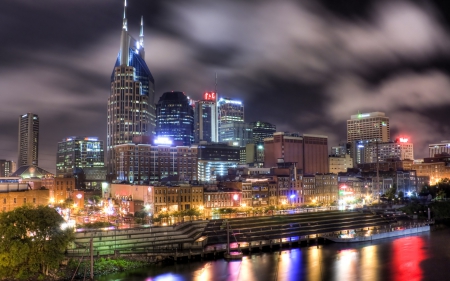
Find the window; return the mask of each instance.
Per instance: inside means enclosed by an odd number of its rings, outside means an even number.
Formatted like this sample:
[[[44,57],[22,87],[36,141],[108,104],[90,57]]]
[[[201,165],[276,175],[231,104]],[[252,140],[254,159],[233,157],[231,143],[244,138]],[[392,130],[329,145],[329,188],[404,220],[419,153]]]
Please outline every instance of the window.
[[[24,198],[23,201],[24,204],[28,203],[27,202],[27,198]]]
[[[16,198],[14,198],[13,202],[16,203],[17,203],[16,200]]]

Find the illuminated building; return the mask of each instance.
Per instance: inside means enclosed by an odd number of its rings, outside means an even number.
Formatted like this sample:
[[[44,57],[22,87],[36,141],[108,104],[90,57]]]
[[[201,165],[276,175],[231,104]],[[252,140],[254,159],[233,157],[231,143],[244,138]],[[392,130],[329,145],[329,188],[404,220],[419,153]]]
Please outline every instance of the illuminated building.
[[[182,92],[165,92],[160,98],[156,106],[156,113],[157,117],[156,128],[156,135],[159,137],[167,137],[172,140],[172,141],[181,145],[188,146],[194,142],[194,110],[190,103],[190,99]]]
[[[258,167],[260,168],[264,166],[264,144],[260,142],[258,143],[251,143],[246,145],[246,160],[245,164],[247,164],[250,166],[254,167]]]
[[[230,99],[231,98],[220,98],[217,103],[218,109],[218,118],[219,142],[225,142],[230,141],[230,133],[225,134],[224,130],[224,126],[228,124],[232,124],[236,122],[239,123],[244,123],[244,107],[242,102]],[[229,132],[233,127],[227,126],[226,129]],[[228,140],[224,140],[224,138],[228,138]]]
[[[185,210],[194,209],[201,210],[204,206],[203,200],[204,198],[204,190],[203,186],[198,186],[186,184],[178,184],[180,185],[166,186],[154,186],[154,212],[159,213],[164,210],[169,211],[181,211]]]
[[[6,160],[2,159],[1,161],[0,159],[0,177],[6,177],[8,176],[15,171],[16,171],[17,167],[16,163],[15,162],[10,160]]]
[[[346,172],[348,168],[353,168],[353,160],[350,156],[349,154],[345,154],[341,155],[337,155],[339,156],[334,155],[330,155],[329,158],[329,173],[333,173],[336,174],[340,172]]]
[[[56,167],[56,176],[58,177],[71,176],[76,178],[76,188],[100,189],[101,182],[105,181],[107,172],[104,161],[104,149],[103,142],[96,137],[80,137],[74,136],[63,139],[58,145]]]
[[[248,144],[253,142],[253,136],[252,125],[248,123],[240,122],[232,122],[226,123],[221,125],[220,134],[220,141],[231,145],[244,147]]]
[[[347,120],[347,142],[352,142],[356,140],[365,140],[369,142],[388,142],[390,139],[390,135],[389,118],[385,116],[385,113],[381,112],[370,112],[372,113],[367,113],[352,115],[350,120]]]
[[[230,146],[225,144],[219,143],[211,143],[207,144],[202,144],[198,145],[198,180],[208,182],[212,181],[216,181],[217,177],[226,175],[228,173],[228,169],[236,167],[240,161],[240,148],[235,146]]]
[[[297,168],[303,170],[303,174],[327,173],[329,169],[328,162],[328,136],[304,134],[301,136],[294,136],[281,132],[275,132],[272,137],[264,139],[264,167],[276,167],[279,162],[287,162],[296,163]]]
[[[107,155],[108,171],[113,174],[117,171],[114,165],[114,146],[131,142],[134,136],[152,136],[155,130],[154,79],[145,61],[143,26],[143,21],[141,17],[141,22],[139,40],[134,39],[128,32],[128,28],[125,7],[123,21],[119,53],[111,77],[111,91],[108,100],[107,123]]]
[[[77,168],[85,169],[87,168],[104,167],[104,153],[103,142],[96,137],[78,137],[74,136],[63,139],[61,142],[58,142],[56,169],[56,176],[73,175],[76,171]]]
[[[17,163],[18,167],[29,165],[38,165],[39,139],[39,119],[38,115],[31,113],[27,113],[19,117],[18,140],[18,161]]]
[[[0,209],[3,212],[8,212],[20,207],[27,205],[37,206],[40,205],[48,205],[50,201],[50,192],[48,189],[44,189],[30,190],[28,183],[24,182],[18,177],[9,177],[5,178],[0,178],[0,202],[2,202]]]
[[[378,157],[379,162],[384,162],[388,159],[396,158],[397,159],[403,160],[407,159],[412,160],[414,159],[413,149],[413,145],[408,138],[397,138],[394,142],[378,143],[368,143],[365,147],[365,162],[376,162],[377,154],[378,153]],[[378,151],[377,153],[377,145],[378,147]]]
[[[203,98],[203,100],[197,101],[195,105],[194,121],[195,123],[195,133],[194,135],[195,143],[199,143],[200,141],[213,142],[218,142],[218,114],[216,98],[216,93],[212,92],[205,92]]]
[[[273,135],[276,131],[276,126],[270,123],[266,122],[259,121],[255,121],[255,122],[250,123],[252,127],[253,137],[254,143],[263,143],[264,139],[265,138],[272,137]]]
[[[429,157],[433,157],[437,154],[441,154],[446,153],[450,154],[450,141],[448,140],[444,141],[441,141],[441,143],[431,144],[428,145],[429,153]]]
[[[117,167],[117,176],[116,181],[120,182],[144,184],[145,183],[152,183],[172,181],[176,182],[181,181],[186,181],[197,180],[197,147],[178,146],[174,147],[169,144],[154,145],[150,144],[137,144],[131,143],[115,146],[115,152],[116,156],[114,165]]]

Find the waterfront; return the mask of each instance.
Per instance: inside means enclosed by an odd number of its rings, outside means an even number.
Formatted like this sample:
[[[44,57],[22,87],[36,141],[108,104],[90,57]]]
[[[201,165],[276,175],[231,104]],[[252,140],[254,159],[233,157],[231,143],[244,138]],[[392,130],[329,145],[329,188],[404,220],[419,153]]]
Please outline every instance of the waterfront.
[[[250,256],[245,256],[242,261],[234,261],[228,262],[222,259],[211,261],[202,261],[176,264],[167,266],[152,266],[128,272],[116,274],[95,278],[100,281],[128,281],[149,280],[160,281],[172,280],[176,281],[193,280],[225,280],[229,281],[242,280],[249,281],[260,280],[384,280],[406,281],[415,280],[447,280],[448,264],[450,264],[450,246],[448,242],[450,235],[450,229],[442,229],[425,234],[353,244],[331,244],[290,249],[286,249],[280,252],[266,253],[257,253]]]

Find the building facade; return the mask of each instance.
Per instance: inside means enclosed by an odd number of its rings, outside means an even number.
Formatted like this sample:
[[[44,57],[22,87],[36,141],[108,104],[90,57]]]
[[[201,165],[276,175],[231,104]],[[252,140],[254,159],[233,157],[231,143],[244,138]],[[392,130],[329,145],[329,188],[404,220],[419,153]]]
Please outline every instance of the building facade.
[[[18,140],[18,161],[17,163],[18,167],[30,165],[38,166],[39,146],[39,119],[38,115],[31,113],[27,113],[19,117]]]
[[[390,135],[389,118],[385,116],[385,113],[381,112],[370,112],[372,113],[367,113],[352,115],[350,120],[347,120],[347,142],[351,142],[359,140],[366,140],[370,142],[388,142],[390,139]]]
[[[276,167],[278,164],[283,162],[296,163],[297,168],[303,170],[303,174],[328,173],[329,168],[328,161],[328,139],[326,136],[305,134],[301,136],[292,136],[282,132],[274,133],[273,137],[264,139],[264,167]]]
[[[197,160],[198,151],[196,146],[189,147],[183,146],[156,145],[146,144],[132,144],[127,144],[119,145],[114,148],[116,157],[114,163],[117,168],[117,181],[122,182],[143,184],[144,183],[156,183],[166,181],[189,181],[198,179],[197,170],[198,165]]]
[[[98,167],[105,167],[104,158],[104,151],[103,142],[96,137],[68,137],[59,142],[58,145],[56,167],[56,176],[73,175],[77,168],[86,169]]]
[[[228,168],[235,168],[239,163],[241,159],[240,154],[241,150],[240,147],[234,146],[230,146],[225,144],[219,143],[212,143],[208,144],[201,144],[197,146],[198,152],[198,180],[200,181],[207,182],[216,181],[218,176],[223,176],[228,174]]]
[[[218,142],[218,113],[216,97],[216,92],[208,92],[204,93],[203,100],[197,101],[195,105],[195,109],[194,118],[195,128],[194,139],[195,143],[199,143],[200,141],[213,142]]]
[[[194,142],[194,110],[188,97],[182,92],[165,92],[160,98],[156,106],[156,135],[159,137],[166,137],[168,138],[178,145],[189,146]]]
[[[256,143],[263,143],[265,138],[268,138],[273,136],[273,135],[276,131],[276,125],[266,122],[260,121],[256,121],[250,123],[253,133],[253,142]]]
[[[228,134],[225,134],[225,129],[229,130],[231,126],[224,127],[224,125],[236,123],[244,123],[244,107],[241,101],[234,100],[229,98],[220,98],[217,103],[218,111],[218,126],[219,142],[228,142],[223,138],[227,138]]]
[[[107,122],[107,159],[108,171],[113,174],[116,172],[114,150],[114,146],[131,142],[134,136],[153,136],[155,129],[155,119],[156,121],[154,98],[155,92],[154,87],[155,81],[145,61],[143,26],[143,21],[141,18],[141,24],[139,40],[135,39],[129,34],[125,10],[121,36],[120,49],[111,77],[111,91],[108,99]]]
[[[441,141],[441,143],[429,144],[428,147],[429,153],[429,157],[433,157],[437,154],[441,154],[445,153],[450,154],[450,140],[444,140],[446,141]]]
[[[15,162],[14,161],[1,159],[0,162],[0,177],[7,177],[11,174],[17,170],[17,166]]]
[[[342,155],[337,155],[339,156],[334,155],[330,155],[329,158],[329,173],[333,173],[336,174],[340,172],[346,172],[347,170],[348,169],[353,168],[353,160],[350,156],[349,154],[344,154]]]

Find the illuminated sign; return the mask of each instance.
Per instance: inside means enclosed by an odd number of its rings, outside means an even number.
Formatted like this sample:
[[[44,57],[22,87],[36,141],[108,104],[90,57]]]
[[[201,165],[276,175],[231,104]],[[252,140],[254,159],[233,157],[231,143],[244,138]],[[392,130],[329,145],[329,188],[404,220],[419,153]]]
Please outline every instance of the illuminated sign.
[[[358,118],[361,118],[370,117],[370,114],[360,114],[359,113]]]
[[[167,137],[160,136],[158,137],[154,140],[154,144],[166,145],[170,145],[172,144],[172,140],[171,140]]]
[[[403,143],[407,143],[408,142],[408,138],[399,138],[399,141]]]
[[[216,93],[214,92],[205,92],[204,95],[204,100],[215,101],[216,101]]]
[[[85,137],[84,140],[89,141],[98,141],[98,138],[94,137]]]

